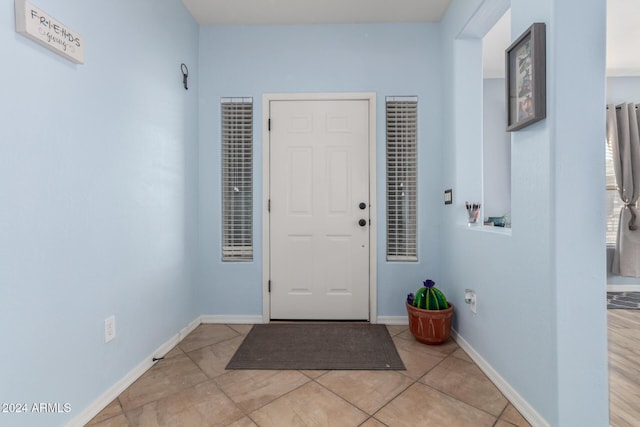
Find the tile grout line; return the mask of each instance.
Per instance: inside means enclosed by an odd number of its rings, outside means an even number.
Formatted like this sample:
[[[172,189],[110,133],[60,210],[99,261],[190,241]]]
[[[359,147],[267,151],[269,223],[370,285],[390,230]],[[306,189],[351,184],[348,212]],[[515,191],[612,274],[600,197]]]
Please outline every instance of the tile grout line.
[[[472,360],[471,362],[457,357],[453,355],[454,351],[445,357],[436,365],[428,371],[421,377],[416,381],[434,390],[439,392],[444,395],[448,396],[458,401],[471,407],[481,411],[495,418],[496,416],[490,413],[485,410],[474,405],[470,403],[465,402],[454,396],[450,394],[435,387],[420,381],[422,379],[430,372],[442,363],[443,363],[446,358],[452,357],[477,367],[477,366]],[[507,403],[496,418],[496,422],[498,421],[511,402],[504,395],[491,380],[487,376],[487,380],[497,389],[500,394],[507,402]]]
[[[429,369],[423,374],[413,379],[410,375],[402,374],[411,379],[412,381],[402,392],[398,394],[393,398],[387,401],[384,405],[371,415],[373,417],[385,408],[390,404],[402,394],[410,388],[417,384],[422,384],[418,381],[442,363],[448,356],[444,356],[440,361]],[[400,339],[404,339],[401,337],[397,337]],[[411,340],[405,339],[406,341],[410,341]],[[404,359],[403,362],[404,364]]]
[[[388,405],[399,396],[406,391],[418,381],[421,377],[417,379],[412,378],[401,371],[395,371],[413,381],[388,400],[372,414],[370,414],[353,403],[349,401],[332,390],[326,387],[321,383],[316,380],[328,374],[331,371],[328,371],[310,380],[314,382],[349,405],[355,408],[366,415],[368,416],[360,425],[366,423],[369,419],[373,418],[382,424],[387,425],[375,418],[375,415]],[[395,337],[405,332],[403,331],[392,335],[387,327],[387,329],[392,340]],[[402,356],[398,353],[401,359],[406,371],[406,364],[404,360],[402,360]],[[404,338],[398,337],[399,340]],[[442,359],[439,363],[438,364],[442,363]]]
[[[217,388],[241,411],[243,415],[251,420],[254,424],[259,425],[254,419],[251,414],[263,408],[281,398],[289,394],[314,381],[314,379],[307,376],[299,370],[295,370],[307,379],[307,381],[299,386],[273,399],[266,402],[262,405],[250,411],[245,411],[245,409],[239,406],[237,402],[222,389],[217,383],[216,378],[222,377],[234,371],[229,369],[230,372],[226,372],[211,379],[203,370],[203,374],[215,382]],[[235,339],[239,336],[242,336],[246,338],[247,334],[243,334],[236,330],[225,324],[228,327],[238,334],[236,336],[219,342],[219,343],[231,340]],[[197,349],[192,350],[192,352],[207,347],[207,346]],[[194,362],[199,369],[202,370],[197,363]],[[326,372],[321,375],[320,376],[326,375]],[[280,372],[284,370],[275,370]],[[241,418],[234,421],[235,422],[240,420]],[[216,345],[217,343],[215,343],[210,345]],[[189,355],[186,351],[185,354]],[[230,358],[227,363],[230,361]]]
[[[86,427],[91,427],[92,425],[101,424],[105,422],[113,419],[121,415],[125,416],[125,419],[129,422],[128,417],[127,419],[126,414],[122,407],[119,397],[119,396],[114,399],[118,404],[120,408],[120,413],[118,413],[102,420],[98,423],[93,423],[91,422],[93,419],[88,422],[85,426]],[[94,418],[102,412],[102,411],[99,413],[95,415]]]
[[[420,380],[439,365],[456,350],[454,350],[448,354],[443,356],[441,360],[429,369],[422,375],[415,378],[403,373],[402,374],[413,381],[405,388],[391,399],[390,399],[381,407],[370,416],[378,420],[375,415],[379,413],[396,399],[410,388],[417,384],[421,384]],[[405,331],[396,334],[392,336],[392,339],[396,337],[403,340],[407,341],[411,341],[410,339],[401,337],[401,336]],[[435,357],[439,356],[429,354],[429,355]],[[406,365],[404,359],[402,363]]]
[[[417,384],[422,385],[431,389],[438,393],[451,398],[458,402],[480,411],[492,417],[495,417],[494,426],[500,419],[500,417],[504,412],[510,403],[506,397],[507,403],[498,417],[486,411],[471,404],[463,401],[458,398],[421,381],[420,380],[427,376],[432,371],[450,357],[454,357],[467,363],[471,363],[465,360],[453,356],[454,351],[445,356],[436,364],[422,375],[416,379],[406,388],[402,392],[406,391],[409,388]],[[374,416],[387,406],[401,394],[400,393],[390,400],[371,416]]]
[[[328,374],[331,371],[328,371],[318,377],[317,377],[311,380],[314,382],[325,390],[337,397],[349,405],[361,412],[365,414],[367,417],[363,422],[363,423],[367,421],[369,418],[373,417],[373,414],[368,414],[367,412],[360,408],[356,405],[350,402],[343,397],[339,395],[335,392],[334,391],[329,389],[322,384],[316,381],[317,378],[320,378]]]
[[[459,402],[472,408],[482,412],[492,417],[496,418],[496,423],[499,419],[500,418],[488,412],[469,403],[463,401],[455,397],[428,384],[422,383],[420,383],[420,384],[433,390],[443,395],[451,398]],[[505,408],[506,410],[506,405]]]
[[[218,390],[244,415],[233,422],[239,421],[245,416],[255,424],[260,426],[254,419],[251,414],[269,405],[279,399],[297,391],[310,383],[314,383],[330,393],[351,407],[362,413],[366,416],[365,420],[359,425],[361,425],[372,419],[385,425],[375,417],[378,414],[391,403],[413,386],[419,384],[450,398],[460,403],[480,411],[492,417],[495,417],[494,426],[498,423],[511,403],[506,397],[507,403],[497,416],[489,413],[485,410],[479,408],[472,404],[465,402],[454,396],[421,381],[431,372],[442,364],[447,359],[451,357],[463,362],[472,364],[476,366],[474,362],[454,355],[460,347],[456,345],[452,352],[444,354],[436,354],[425,353],[432,357],[436,357],[440,359],[437,363],[430,368],[421,375],[416,378],[407,375],[406,371],[395,371],[411,380],[407,385],[383,401],[383,405],[371,414],[356,405],[319,382],[319,380],[329,374],[333,370],[326,370],[318,376],[312,378],[300,370],[294,370],[307,379],[304,383],[269,401],[251,411],[246,411],[219,386],[217,379],[229,374],[234,370],[226,370],[221,374],[211,378],[193,358],[191,353],[224,343],[241,337],[246,338],[248,333],[243,333],[225,324],[235,335],[217,342],[197,348],[187,352],[182,349],[179,342],[174,348],[177,346],[185,357],[198,368],[198,372],[202,373],[206,379],[190,385],[171,394],[146,403],[125,413],[120,397],[122,393],[115,398],[120,409],[119,413],[101,421],[101,423],[113,419],[121,414],[125,416],[127,423],[131,423],[129,416],[131,412],[152,403],[175,396],[177,394],[193,388],[208,381],[212,381]],[[392,340],[396,338],[405,341],[411,341],[410,337],[400,337],[406,331],[399,331],[394,334],[390,334]],[[146,373],[159,363],[166,361],[161,359],[144,373]],[[511,425],[513,425],[503,419],[502,421]],[[170,358],[173,359],[182,355],[178,355]],[[275,370],[281,372],[288,370]],[[403,359],[403,364],[406,364]],[[229,362],[230,358],[226,361]],[[500,392],[503,397],[505,396]]]
[[[313,381],[313,380],[298,370],[294,370],[304,376],[308,381],[290,390],[285,393],[270,400],[259,407],[255,408],[250,412],[245,414],[248,417],[258,426],[260,425],[252,418],[250,414],[255,412],[265,407],[279,399],[290,394],[291,393],[299,389]],[[282,372],[282,370],[273,370],[277,372]],[[242,412],[244,413],[244,411],[241,407]],[[232,400],[234,403],[236,402]]]
[[[417,383],[418,383],[420,377],[417,379],[413,379],[415,378],[408,377],[413,381],[403,390],[393,398],[389,400],[381,407],[370,416],[374,417],[395,400],[402,394],[412,387]],[[428,373],[431,369],[427,371]],[[377,417],[376,420],[378,420]]]
[[[206,379],[202,381],[194,383],[189,386],[176,391],[166,396],[145,403],[139,407],[133,408],[128,411],[125,411],[120,400],[120,394],[117,398],[118,402],[120,405],[122,413],[128,421],[126,422],[131,422],[128,413],[144,407],[149,404],[158,402],[163,399],[172,397],[179,393],[209,381],[214,381],[216,387],[245,415],[245,411],[240,408],[235,401],[228,396],[218,385],[214,378],[208,376],[189,354],[207,347],[211,346],[237,338],[243,335],[227,325],[223,325],[225,326],[237,335],[202,347],[195,348],[188,352],[183,349],[178,342],[170,351],[177,347],[181,350],[182,355],[174,356],[168,359],[175,359],[183,355],[196,366],[199,371],[204,375]],[[159,364],[167,360],[167,359],[160,359],[149,368],[143,375],[145,374]],[[112,420],[113,417],[107,418]]]
[[[194,388],[199,385],[211,380],[205,372],[203,372],[199,365],[192,360],[184,350],[180,349],[183,351],[183,355],[196,366],[199,371],[203,373],[206,379],[202,381],[196,382],[190,385],[183,388],[179,389],[172,393],[161,397],[157,399],[146,402],[138,407],[132,408],[128,411],[125,411],[120,400],[120,395],[117,397],[122,409],[122,412],[129,423],[131,421],[128,415],[129,413],[142,408],[150,404],[159,402],[160,401],[172,397],[189,389]],[[148,372],[160,363],[161,363],[168,359],[160,359],[145,372],[145,374]],[[182,355],[178,355],[169,359],[173,359],[181,357]]]
[[[231,372],[226,372],[211,379],[208,374],[203,371],[204,374],[213,381],[217,389],[237,408],[238,408],[243,415],[244,416],[233,421],[234,423],[240,421],[244,417],[249,418],[254,424],[259,425],[251,418],[250,414],[241,407],[238,404],[235,400],[231,398],[224,389],[220,387],[216,379],[225,375],[229,374],[234,371],[228,370]],[[233,331],[238,335],[236,336],[219,342],[224,342],[232,340],[237,338],[241,336],[246,338],[246,334],[243,334],[226,324],[224,325]],[[225,367],[229,363],[230,359],[226,361]],[[202,370],[198,364],[194,361],[197,367]],[[210,345],[215,345],[219,343],[217,343]],[[224,371],[227,371],[226,367]],[[208,347],[206,346],[201,348]],[[185,352],[187,355],[189,354]]]
[[[504,414],[511,403],[507,398],[507,403],[497,418],[493,425],[495,427],[498,422],[499,422],[501,418]],[[503,420],[502,420],[504,422],[508,422]],[[511,424],[510,422],[509,424]]]
[[[465,402],[450,394],[436,388],[425,383],[420,383],[429,387],[434,390],[439,392],[454,399],[493,417],[496,416],[492,414],[483,409],[469,403]],[[481,371],[486,378],[496,389],[500,394],[508,403],[502,409],[496,419],[496,422],[500,421],[500,418],[511,404],[511,402],[494,383],[494,382]],[[450,357],[453,357],[464,362],[469,363],[476,367],[479,367],[472,359],[471,361],[463,359],[454,355],[455,350],[440,361],[437,365],[432,368],[419,379],[418,382],[439,365],[444,362],[444,360]],[[460,346],[458,348],[464,352]],[[508,424],[512,424],[506,421]]]

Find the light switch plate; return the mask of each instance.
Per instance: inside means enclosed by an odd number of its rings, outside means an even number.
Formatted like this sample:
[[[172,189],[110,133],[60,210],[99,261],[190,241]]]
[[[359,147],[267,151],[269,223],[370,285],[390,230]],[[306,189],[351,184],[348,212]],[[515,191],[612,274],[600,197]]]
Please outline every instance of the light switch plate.
[[[448,205],[452,204],[452,189],[448,189],[444,191],[444,204],[446,205]]]

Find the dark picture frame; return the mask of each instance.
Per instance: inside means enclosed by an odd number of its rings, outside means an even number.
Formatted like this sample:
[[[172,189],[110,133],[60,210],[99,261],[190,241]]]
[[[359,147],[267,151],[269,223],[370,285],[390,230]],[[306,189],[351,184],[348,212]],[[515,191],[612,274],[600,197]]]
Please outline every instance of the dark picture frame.
[[[546,117],[546,40],[545,31],[546,27],[544,23],[534,23],[517,39],[505,50],[506,80],[506,98],[507,132],[516,131],[541,120]]]

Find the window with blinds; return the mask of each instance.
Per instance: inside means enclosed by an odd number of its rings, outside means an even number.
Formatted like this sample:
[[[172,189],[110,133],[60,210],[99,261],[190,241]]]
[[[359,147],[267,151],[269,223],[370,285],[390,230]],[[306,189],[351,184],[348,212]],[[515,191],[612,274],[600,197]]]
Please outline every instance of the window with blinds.
[[[387,261],[417,261],[417,97],[386,97],[386,138],[387,194]]]
[[[613,162],[613,152],[612,147],[609,141],[606,141],[606,211],[606,217],[607,221],[606,226],[606,241],[607,245],[615,245],[617,237],[619,217],[621,209],[624,205],[618,193]]]
[[[253,170],[253,98],[223,98],[221,102],[222,156],[222,261],[251,261],[253,257],[253,232],[252,228],[253,208],[253,186],[252,182]]]

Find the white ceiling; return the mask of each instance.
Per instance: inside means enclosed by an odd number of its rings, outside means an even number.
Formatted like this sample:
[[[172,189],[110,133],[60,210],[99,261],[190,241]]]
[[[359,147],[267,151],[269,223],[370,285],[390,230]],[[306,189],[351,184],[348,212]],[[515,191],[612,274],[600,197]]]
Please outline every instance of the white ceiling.
[[[439,22],[449,6],[451,0],[182,0],[197,22],[203,25],[256,25],[354,23],[400,22]],[[607,75],[612,76],[631,75],[640,76],[640,49],[637,44],[640,39],[640,0],[607,0]],[[504,50],[510,45],[510,20],[507,15],[484,39],[485,75],[495,77],[504,76]]]
[[[396,22],[439,22],[449,6],[450,0],[182,0],[186,7],[201,25],[255,25],[300,24],[355,23]]]
[[[640,49],[637,44],[640,39],[640,0],[607,0],[607,76],[629,76],[629,75],[640,76]]]

